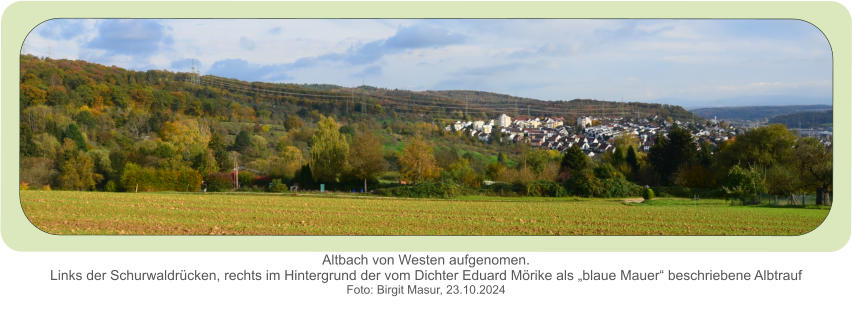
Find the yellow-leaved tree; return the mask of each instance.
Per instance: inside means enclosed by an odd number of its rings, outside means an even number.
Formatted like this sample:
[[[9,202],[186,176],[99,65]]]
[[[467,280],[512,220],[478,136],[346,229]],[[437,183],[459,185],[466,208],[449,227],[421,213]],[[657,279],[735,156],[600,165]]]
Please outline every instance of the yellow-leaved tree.
[[[310,168],[314,179],[318,182],[325,182],[329,183],[336,182],[346,167],[347,163],[347,156],[349,152],[349,146],[345,136],[340,133],[338,123],[331,117],[321,116],[317,129],[312,138],[312,146],[310,149]]]
[[[401,168],[401,176],[403,180],[410,181],[416,183],[439,177],[441,169],[437,164],[433,152],[433,147],[420,137],[416,137],[405,146],[399,159],[399,163]]]

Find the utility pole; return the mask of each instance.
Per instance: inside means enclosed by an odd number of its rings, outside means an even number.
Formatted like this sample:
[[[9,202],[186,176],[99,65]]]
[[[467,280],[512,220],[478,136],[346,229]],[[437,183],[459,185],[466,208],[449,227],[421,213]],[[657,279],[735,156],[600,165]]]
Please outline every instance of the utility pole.
[[[195,59],[192,59],[192,64],[191,68],[190,81],[193,84],[199,85],[200,83],[200,73],[195,64]]]
[[[465,104],[464,119],[464,120],[468,121],[468,97],[466,94],[464,100]]]
[[[233,187],[234,185],[234,190],[238,190],[239,188],[239,173],[238,158],[236,153],[235,151],[233,155],[234,157],[234,182]]]

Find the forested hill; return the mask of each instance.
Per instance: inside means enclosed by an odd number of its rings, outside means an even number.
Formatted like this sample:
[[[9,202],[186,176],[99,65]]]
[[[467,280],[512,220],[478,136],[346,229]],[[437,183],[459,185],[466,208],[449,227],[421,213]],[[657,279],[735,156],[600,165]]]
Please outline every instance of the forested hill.
[[[559,116],[571,119],[585,115],[615,117],[628,117],[632,118],[657,116],[664,117],[670,117],[676,120],[704,120],[679,106],[652,103],[603,101],[590,99],[576,99],[568,101],[547,101],[488,92],[464,90],[448,90],[446,91],[425,91],[424,94],[435,95],[483,107],[492,112],[504,112],[513,116],[521,115],[530,116]]]
[[[352,88],[329,85],[309,85],[248,82],[218,77],[155,70],[134,71],[81,61],[42,59],[29,55],[20,57],[20,132],[21,182],[37,188],[48,187],[76,190],[132,190],[141,189],[176,190],[197,190],[201,175],[208,182],[228,180],[224,170],[233,168],[236,163],[266,177],[294,179],[304,177],[315,135],[325,117],[334,118],[325,126],[340,124],[340,133],[352,137],[356,132],[375,131],[390,171],[397,171],[397,153],[415,134],[425,135],[434,147],[439,166],[449,166],[461,153],[476,157],[475,167],[482,168],[500,153],[508,154],[507,165],[519,153],[506,146],[484,147],[479,141],[440,135],[444,120],[496,118],[499,113],[517,114],[499,109],[509,101],[533,114],[545,116],[592,114],[586,107],[611,115],[622,112],[602,105],[611,103],[591,101],[548,102],[483,92],[419,92],[363,86]],[[642,115],[665,115],[671,112],[686,112],[678,107],[644,104],[633,104],[643,108]],[[629,103],[611,107],[629,111]],[[468,93],[485,95],[489,98],[465,97]]]
[[[768,123],[779,123],[783,124],[789,128],[818,128],[832,126],[833,118],[833,114],[832,110],[827,110],[823,111],[805,111],[771,117]]]
[[[795,105],[791,106],[756,106],[734,107],[724,107],[704,108],[691,110],[696,114],[705,118],[710,119],[715,118],[725,120],[745,120],[758,121],[768,119],[772,117],[799,112],[814,111],[823,111],[832,109],[831,105]]]
[[[815,138],[799,139],[779,124],[738,135],[732,145],[720,145],[718,156],[708,144],[698,152],[694,149],[692,132],[685,128],[672,128],[665,141],[657,141],[647,154],[635,152],[629,142],[636,138],[614,139],[616,155],[593,161],[576,145],[562,155],[558,150],[530,149],[529,143],[498,140],[484,141],[462,133],[444,131],[442,120],[495,118],[510,107],[518,113],[569,118],[582,114],[635,117],[652,116],[675,119],[690,119],[692,114],[679,107],[655,104],[606,102],[593,100],[545,101],[474,91],[419,92],[363,86],[352,89],[338,86],[261,83],[156,70],[140,72],[79,61],[42,59],[21,55],[20,82],[20,188],[117,191],[224,191],[233,189],[283,192],[289,185],[314,190],[324,183],[329,190],[346,191],[388,183],[391,196],[445,195],[479,187],[485,179],[511,184],[495,184],[493,192],[526,195],[637,196],[641,185],[670,184],[708,188],[727,179],[728,173],[753,181],[760,173],[753,163],[777,172],[774,186],[776,195],[786,195],[805,188],[822,194],[831,184],[831,149]],[[782,150],[754,155],[767,142]],[[789,183],[798,178],[806,181],[802,188]],[[756,189],[752,181],[740,184]],[[415,182],[417,190],[409,189],[409,182]],[[733,165],[750,165],[746,171]]]
[[[480,91],[429,91],[421,92],[365,86],[350,88],[325,84],[292,84],[248,82],[213,76],[203,76],[194,80],[191,74],[152,70],[143,72],[127,70],[80,61],[41,59],[30,56],[22,56],[22,87],[36,95],[24,95],[38,97],[37,89],[50,94],[54,98],[44,99],[47,106],[67,100],[57,98],[60,84],[74,105],[94,104],[94,99],[84,99],[95,96],[109,104],[124,106],[139,99],[140,94],[133,88],[141,88],[152,95],[155,107],[161,105],[192,115],[217,116],[229,115],[223,108],[234,102],[251,107],[259,114],[278,117],[288,114],[306,115],[312,110],[338,117],[345,121],[349,115],[365,112],[373,116],[407,117],[413,120],[456,119],[478,119],[493,118],[500,114],[542,116],[559,116],[570,119],[583,115],[641,117],[656,115],[676,119],[695,119],[694,115],[678,106],[632,102],[618,102],[578,99],[567,101],[545,101]],[[169,103],[174,93],[187,93],[179,104]],[[26,74],[42,79],[37,82],[26,78]],[[68,82],[57,82],[56,78],[68,78]]]

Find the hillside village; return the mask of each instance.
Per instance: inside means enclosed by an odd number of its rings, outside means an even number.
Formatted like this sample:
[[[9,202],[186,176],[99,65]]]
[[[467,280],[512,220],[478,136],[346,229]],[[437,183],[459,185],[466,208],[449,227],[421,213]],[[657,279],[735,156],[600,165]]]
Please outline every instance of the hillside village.
[[[615,139],[621,135],[634,134],[640,141],[639,151],[649,152],[658,135],[666,135],[668,129],[674,125],[690,130],[697,144],[706,143],[714,147],[744,132],[748,128],[729,125],[715,118],[701,123],[695,123],[691,121],[668,120],[658,116],[640,119],[631,119],[607,117],[599,118],[588,116],[582,116],[568,123],[559,117],[537,117],[519,116],[514,118],[502,113],[497,119],[469,121],[458,121],[445,127],[445,131],[462,133],[485,142],[498,141],[510,141],[516,143],[528,143],[533,147],[555,150],[563,152],[575,145],[579,145],[585,154],[592,157],[615,150]],[[819,138],[824,145],[831,146],[831,133],[801,134]]]

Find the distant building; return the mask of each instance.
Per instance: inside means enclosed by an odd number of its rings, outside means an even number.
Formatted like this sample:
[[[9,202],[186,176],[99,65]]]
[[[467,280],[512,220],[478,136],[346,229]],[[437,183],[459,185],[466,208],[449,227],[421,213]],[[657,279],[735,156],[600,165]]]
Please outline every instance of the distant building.
[[[458,121],[453,125],[453,128],[457,131],[459,131],[463,129],[464,128],[464,124],[462,122]]]
[[[482,130],[485,124],[485,122],[480,120],[476,121],[474,121],[473,124],[474,129],[480,131]]]
[[[487,124],[483,126],[482,131],[482,132],[486,134],[490,134],[492,131],[492,126],[491,124]]]
[[[501,114],[498,119],[498,126],[503,127],[510,127],[511,125],[512,120],[509,116],[505,114]]]
[[[543,125],[544,127],[549,128],[555,128],[559,127],[563,125],[563,119],[561,118],[552,118],[548,117],[548,118],[544,120]]]
[[[581,117],[580,116],[577,120],[577,127],[580,128],[584,128],[592,125],[592,121],[591,117],[585,116]]]

